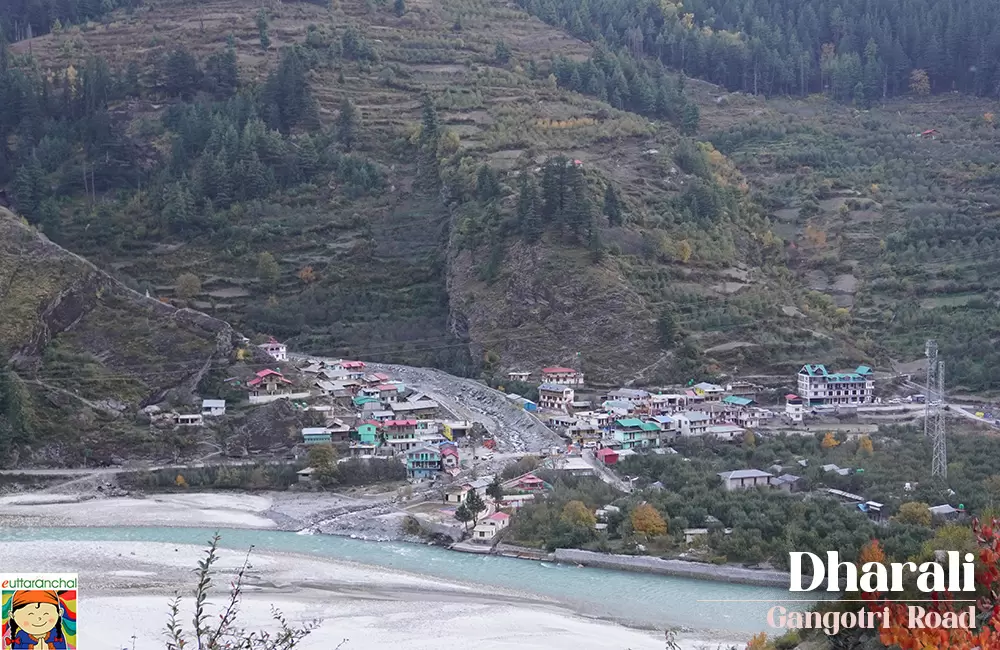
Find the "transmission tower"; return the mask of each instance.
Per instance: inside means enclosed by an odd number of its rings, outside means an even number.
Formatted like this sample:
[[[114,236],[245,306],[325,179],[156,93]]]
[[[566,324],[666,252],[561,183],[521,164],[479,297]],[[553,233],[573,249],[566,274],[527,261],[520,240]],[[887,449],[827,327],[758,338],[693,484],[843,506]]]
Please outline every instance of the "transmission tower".
[[[939,360],[936,340],[927,340],[925,351],[928,361],[925,400],[925,416],[924,423],[925,437],[930,438],[932,445],[932,475],[947,478],[947,458],[945,420],[944,362]]]
[[[937,415],[936,404],[934,396],[937,387],[938,353],[936,340],[927,340],[925,347],[925,354],[927,358],[927,370],[925,394],[925,410],[924,429],[925,437],[929,437],[933,434]]]
[[[937,369],[936,420],[935,418],[933,437],[932,476],[939,476],[943,479],[947,479],[947,456],[945,422],[944,362],[939,360]]]

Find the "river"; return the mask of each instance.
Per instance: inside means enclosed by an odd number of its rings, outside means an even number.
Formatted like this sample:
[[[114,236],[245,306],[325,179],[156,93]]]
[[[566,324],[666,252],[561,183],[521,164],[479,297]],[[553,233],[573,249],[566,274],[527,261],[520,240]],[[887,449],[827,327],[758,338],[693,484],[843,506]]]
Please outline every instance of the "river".
[[[550,598],[586,615],[617,620],[632,625],[651,628],[683,627],[749,633],[766,630],[766,611],[778,601],[788,601],[791,595],[782,589],[741,585],[664,576],[561,565],[501,557],[457,553],[437,547],[413,544],[368,542],[344,537],[242,529],[221,530],[221,546],[243,550],[252,545],[260,551],[300,553],[398,570],[421,576],[499,588]],[[164,542],[204,545],[214,532],[200,528],[118,527],[114,528],[8,528],[0,530],[0,543],[47,540]]]

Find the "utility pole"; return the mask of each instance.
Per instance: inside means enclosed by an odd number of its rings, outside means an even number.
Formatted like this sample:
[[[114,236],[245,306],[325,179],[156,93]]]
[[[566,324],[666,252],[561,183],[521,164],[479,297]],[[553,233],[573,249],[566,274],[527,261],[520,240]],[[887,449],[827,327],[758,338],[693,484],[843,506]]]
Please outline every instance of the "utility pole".
[[[928,360],[925,402],[924,432],[926,437],[930,438],[932,445],[932,475],[947,479],[947,458],[945,416],[944,362],[939,360],[936,340],[927,340],[925,351]]]

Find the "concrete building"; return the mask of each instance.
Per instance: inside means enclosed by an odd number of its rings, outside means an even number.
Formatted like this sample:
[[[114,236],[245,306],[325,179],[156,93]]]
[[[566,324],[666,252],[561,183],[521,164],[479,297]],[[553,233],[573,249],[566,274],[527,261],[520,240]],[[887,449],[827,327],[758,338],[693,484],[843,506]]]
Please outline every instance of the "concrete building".
[[[723,481],[724,488],[729,491],[733,491],[741,489],[749,489],[761,486],[769,486],[774,476],[770,473],[754,469],[743,469],[717,473]]]
[[[543,382],[552,383],[569,386],[578,386],[584,384],[584,375],[573,369],[562,367],[548,367],[542,369],[542,374]]]
[[[574,391],[571,387],[550,383],[544,383],[539,386],[538,391],[539,397],[538,404],[541,408],[560,411],[565,413],[569,412],[571,404],[574,398]]]
[[[793,422],[802,422],[804,415],[804,406],[802,398],[794,394],[787,394],[785,397],[786,401],[785,414],[786,418]]]
[[[674,414],[672,418],[675,424],[675,429],[682,437],[704,435],[711,423],[711,419],[709,415],[700,411],[686,411]]]
[[[287,346],[279,342],[272,337],[269,341],[258,346],[277,361],[287,361]]]
[[[202,403],[202,416],[224,416],[226,413],[226,404],[225,400],[211,399],[204,399]]]
[[[799,372],[797,376],[798,393],[806,407],[821,405],[855,405],[872,403],[874,396],[874,377],[871,369],[866,366],[860,366],[853,372],[830,373],[823,364],[806,364]]]

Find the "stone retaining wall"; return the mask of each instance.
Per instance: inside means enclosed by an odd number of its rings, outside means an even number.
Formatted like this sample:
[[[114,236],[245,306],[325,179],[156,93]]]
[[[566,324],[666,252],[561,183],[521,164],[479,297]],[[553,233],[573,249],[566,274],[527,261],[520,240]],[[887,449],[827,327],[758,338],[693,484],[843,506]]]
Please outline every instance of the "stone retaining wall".
[[[556,562],[577,564],[593,567],[652,573],[697,579],[705,579],[752,585],[786,588],[790,585],[790,574],[778,571],[756,570],[728,565],[717,565],[696,563],[679,560],[669,560],[648,556],[631,556],[606,554],[574,549],[557,549],[554,554]]]

